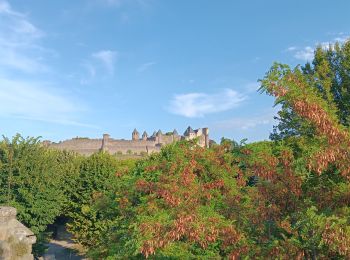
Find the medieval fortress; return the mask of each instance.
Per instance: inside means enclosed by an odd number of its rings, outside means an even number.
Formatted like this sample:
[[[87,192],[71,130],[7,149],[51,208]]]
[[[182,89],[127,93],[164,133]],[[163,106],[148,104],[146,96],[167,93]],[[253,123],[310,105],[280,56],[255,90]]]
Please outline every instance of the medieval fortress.
[[[140,133],[135,129],[132,133],[132,140],[116,139],[111,138],[109,134],[103,134],[103,139],[96,139],[82,138],[78,137],[56,143],[48,141],[44,141],[44,144],[49,147],[61,150],[66,150],[73,151],[85,155],[90,155],[99,151],[105,151],[114,154],[149,154],[153,152],[158,152],[162,146],[181,140],[191,140],[197,138],[198,140],[198,145],[202,147],[209,147],[209,128],[201,128],[194,130],[189,126],[186,130],[183,135],[179,135],[176,130],[163,134],[160,129],[157,133],[156,131],[149,137],[146,131],[140,137]]]

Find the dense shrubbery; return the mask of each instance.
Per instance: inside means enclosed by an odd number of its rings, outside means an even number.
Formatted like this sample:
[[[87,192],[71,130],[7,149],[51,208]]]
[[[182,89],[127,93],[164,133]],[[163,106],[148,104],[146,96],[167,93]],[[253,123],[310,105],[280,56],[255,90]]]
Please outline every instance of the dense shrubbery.
[[[271,258],[278,256],[282,258],[314,258],[346,258],[349,254],[350,245],[349,212],[349,181],[337,171],[328,170],[319,175],[307,167],[313,153],[308,151],[310,146],[304,146],[300,140],[299,146],[304,150],[295,154],[288,145],[265,142],[245,145],[227,144],[208,150],[186,143],[180,143],[166,147],[161,153],[139,163],[131,173],[120,175],[119,186],[111,196],[108,207],[97,200],[93,208],[109,219],[109,229],[104,230],[96,240],[96,246],[90,248],[91,256],[97,259],[104,258],[116,259],[130,257],[148,257],[176,259],[189,258],[219,258],[252,257]]]
[[[66,211],[66,206],[69,200],[68,195],[74,187],[78,170],[76,162],[78,160],[77,156],[70,153],[51,150],[47,149],[41,145],[38,139],[30,138],[25,139],[18,135],[11,140],[5,138],[0,144],[0,204],[6,204],[11,205],[17,208],[19,213],[18,219],[29,226],[38,237],[39,242],[36,246],[36,251],[40,253],[43,249],[42,244],[45,240],[47,236],[45,232],[47,225],[53,223],[56,217]]]
[[[347,98],[346,85],[339,81],[346,81],[350,71],[347,61],[350,56],[346,51],[349,47],[349,42],[341,50],[336,49],[334,55],[342,53],[341,77],[337,77],[339,94],[332,85],[331,66],[326,58],[320,61],[322,50],[318,49],[316,67],[307,66],[313,72],[307,73],[299,68],[291,69],[287,65],[275,64],[261,82],[263,91],[275,96],[291,114],[293,118],[279,130],[288,128],[298,134],[282,135],[273,142],[263,142],[245,145],[223,140],[223,144],[207,150],[188,143],[180,143],[166,147],[160,153],[138,163],[135,169],[127,174],[120,175],[120,183],[106,208],[110,214],[111,226],[100,235],[98,246],[90,250],[95,258],[151,257],[176,259],[181,258],[261,258],[330,259],[345,259],[350,257],[350,138],[346,106],[340,99]],[[96,203],[96,207],[101,213],[105,211]],[[332,50],[323,52],[330,56]]]
[[[0,203],[6,203],[16,206],[20,213],[20,219],[38,234],[44,234],[46,226],[54,221],[57,216],[62,215],[70,218],[69,228],[77,240],[87,248],[91,257],[97,259],[155,258],[178,259],[262,258],[301,259],[348,259],[350,255],[350,130],[348,124],[348,112],[346,88],[350,73],[349,60],[349,43],[333,51],[333,55],[343,55],[338,60],[343,64],[336,68],[330,63],[332,50],[325,51],[319,50],[313,67],[290,69],[287,65],[275,64],[261,82],[262,90],[276,97],[276,102],[283,104],[283,112],[280,116],[281,123],[273,141],[246,144],[223,139],[221,144],[208,149],[200,148],[193,142],[179,142],[163,148],[160,153],[136,162],[132,161],[118,161],[111,155],[99,153],[89,157],[82,157],[69,153],[49,150],[41,146],[36,139],[23,139],[18,136],[11,141],[5,139],[0,146]],[[334,71],[341,74],[335,78],[331,75]],[[339,86],[337,95],[335,86]],[[321,59],[323,53],[327,58]]]
[[[93,242],[93,237],[104,224],[99,223],[96,216],[89,212],[89,203],[95,198],[115,186],[116,182],[115,172],[118,170],[122,172],[126,171],[133,166],[134,160],[120,161],[105,153],[101,153],[88,157],[83,157],[73,153],[48,149],[40,143],[38,139],[32,138],[24,138],[18,135],[11,140],[5,138],[0,143],[0,203],[16,207],[19,213],[18,218],[38,236],[38,242],[34,248],[36,255],[44,253],[44,244],[49,236],[47,229],[48,225],[53,224],[57,217],[63,216],[72,220],[72,229],[80,242],[80,237],[84,237],[84,243],[89,237]],[[84,233],[87,228],[88,232]]]

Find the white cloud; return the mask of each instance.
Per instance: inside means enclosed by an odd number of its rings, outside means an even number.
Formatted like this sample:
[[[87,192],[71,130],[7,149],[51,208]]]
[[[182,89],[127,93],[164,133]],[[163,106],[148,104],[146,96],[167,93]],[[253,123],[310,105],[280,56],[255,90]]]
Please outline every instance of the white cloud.
[[[76,115],[84,110],[84,106],[75,100],[70,100],[67,96],[52,88],[45,83],[41,82],[35,82],[12,80],[6,78],[0,77],[0,117],[18,118],[23,119],[55,123],[67,125],[76,125],[90,127],[92,126],[82,123],[77,122],[74,117]]]
[[[106,3],[106,4],[115,6],[119,6],[124,2],[121,0],[102,0],[102,2]]]
[[[272,110],[258,116],[252,117],[248,117],[240,118],[242,117],[233,118],[226,120],[214,123],[213,127],[214,129],[227,130],[237,130],[246,131],[251,129],[255,129],[261,126],[266,125],[270,125],[272,126],[274,122],[275,122],[274,117],[277,113],[277,109]]]
[[[201,93],[197,93],[179,94],[174,96],[170,102],[170,106],[168,110],[172,113],[191,118],[198,117],[202,117],[207,114],[221,112],[229,110],[241,104],[246,98],[246,97],[231,89],[226,89],[218,93],[211,94]]]
[[[308,46],[304,48],[304,49],[296,51],[296,53],[294,55],[295,58],[301,60],[307,61],[311,61],[313,59],[314,55],[314,48]]]
[[[251,83],[246,83],[244,86],[245,92],[248,94],[252,93],[256,93],[260,87],[260,86],[259,82],[249,82]]]
[[[318,42],[313,45],[315,46],[307,46],[302,48],[294,46],[287,48],[287,51],[292,52],[295,59],[306,61],[311,61],[314,57],[314,50],[315,50],[317,46],[321,46],[322,48],[327,49],[331,46],[333,46],[336,42],[340,43],[344,43],[345,41],[349,40],[350,36],[343,33],[339,33],[337,37],[333,38],[331,41],[322,42]]]
[[[156,62],[148,62],[143,64],[138,68],[138,72],[143,72],[150,68],[152,66],[156,64]]]
[[[11,12],[11,9],[9,4],[7,3],[9,2],[4,1],[0,1],[0,14],[3,13],[7,13]]]
[[[84,127],[94,127],[80,122],[79,118],[85,110],[84,105],[80,102],[71,98],[70,95],[62,93],[49,82],[44,82],[37,78],[42,77],[43,72],[51,71],[44,61],[48,55],[57,55],[55,51],[45,48],[40,41],[45,35],[41,30],[31,23],[26,15],[12,9],[11,5],[6,1],[0,0],[0,107],[0,118],[21,119],[48,122],[57,124],[83,126]],[[30,80],[28,80],[28,72],[30,75]]]
[[[13,11],[9,3],[5,1],[0,1],[0,58],[0,67],[3,71],[12,69],[27,73],[32,73],[44,71],[48,69],[42,60],[45,52],[45,48],[41,47],[38,41],[44,36],[44,33],[30,22],[24,14]]]
[[[147,6],[147,4],[151,1],[149,0],[93,0],[97,3],[109,6],[117,7],[118,8],[124,5],[131,4],[137,5],[140,6]]]
[[[91,63],[87,62],[82,65],[85,67],[89,74],[90,78],[91,78],[95,77],[96,73],[96,69]]]
[[[106,50],[102,50],[92,54],[92,57],[100,61],[110,74],[113,74],[114,72],[114,65],[117,58],[118,53],[116,51]]]
[[[336,42],[341,43],[341,44],[347,42],[345,41],[349,40],[350,36],[349,35],[343,36],[341,36],[345,34],[342,34],[344,33],[340,34],[340,36],[336,37],[331,41],[318,43],[317,45],[320,45],[322,48],[327,49],[331,46],[333,46]]]

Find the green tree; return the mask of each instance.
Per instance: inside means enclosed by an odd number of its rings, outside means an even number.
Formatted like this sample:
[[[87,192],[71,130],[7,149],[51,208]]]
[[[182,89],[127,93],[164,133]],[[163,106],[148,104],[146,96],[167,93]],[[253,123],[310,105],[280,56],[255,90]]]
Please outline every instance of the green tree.
[[[65,210],[65,206],[69,198],[67,195],[76,179],[76,166],[74,163],[76,156],[70,153],[50,150],[41,145],[38,138],[24,138],[17,134],[12,140],[5,138],[0,142],[0,204],[5,204],[13,206],[17,208],[19,213],[18,218],[36,234],[38,238],[38,242],[35,248],[35,253],[40,254],[44,249],[43,244],[49,235],[45,232],[48,224],[52,224],[59,215]]]
[[[307,86],[314,89],[330,104],[334,105],[337,109],[337,116],[340,123],[344,125],[348,126],[350,122],[350,41],[348,41],[343,44],[337,43],[326,48],[319,46],[315,49],[315,55],[312,63],[306,63],[301,69],[308,83]],[[284,100],[280,102],[282,107],[276,118],[279,122],[278,125],[274,126],[273,132],[270,137],[274,140],[279,140],[288,137],[302,135],[312,137],[315,132],[315,128],[309,122],[298,115],[292,108],[290,103]]]
[[[75,184],[75,188],[71,190],[71,198],[69,202],[69,209],[68,216],[72,219],[68,226],[69,230],[72,232],[76,240],[87,247],[93,247],[98,245],[100,241],[100,235],[103,231],[107,230],[113,221],[113,217],[107,217],[110,213],[107,207],[111,202],[110,197],[116,189],[117,183],[117,176],[125,171],[132,163],[131,161],[123,162],[116,159],[110,154],[101,152],[92,155],[83,159],[80,165],[78,179]]]

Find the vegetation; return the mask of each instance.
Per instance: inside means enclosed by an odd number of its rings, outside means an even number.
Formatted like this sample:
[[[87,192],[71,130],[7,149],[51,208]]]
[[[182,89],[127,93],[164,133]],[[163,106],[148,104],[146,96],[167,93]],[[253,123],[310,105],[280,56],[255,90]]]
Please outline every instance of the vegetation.
[[[25,139],[18,135],[11,140],[5,138],[0,144],[0,203],[10,205],[16,207],[19,212],[19,220],[29,227],[38,237],[39,242],[36,246],[35,250],[41,253],[43,249],[42,244],[45,240],[47,236],[45,232],[47,225],[53,223],[56,217],[66,210],[66,206],[69,200],[68,193],[73,189],[77,174],[77,169],[75,161],[77,157],[70,153],[51,150],[46,149],[39,143],[38,139],[32,138]]]
[[[306,86],[310,89],[317,91],[319,96],[336,108],[336,115],[340,124],[349,126],[350,118],[350,40],[342,46],[338,43],[329,46],[329,48],[323,48],[320,45],[315,51],[315,57],[312,63],[308,63],[299,69],[307,82]],[[298,114],[292,107],[290,103],[285,100],[280,100],[282,107],[277,118],[280,123],[274,129],[270,139],[279,140],[287,137],[304,135],[305,136],[312,136],[315,130],[314,126],[310,124],[307,120]]]
[[[137,161],[133,160],[121,161],[106,153],[98,153],[86,158],[72,153],[48,150],[36,139],[17,136],[11,141],[5,138],[0,144],[0,202],[18,207],[20,220],[27,224],[44,242],[46,226],[53,223],[58,216],[64,216],[70,219],[68,226],[77,241],[89,250],[88,254],[94,259],[124,259],[128,258],[175,259],[248,259],[252,258],[271,259],[350,259],[350,133],[349,122],[350,44],[346,43],[327,49],[317,48],[314,63],[292,69],[286,65],[275,63],[261,82],[261,91],[276,97],[276,103],[281,104],[280,121],[272,136],[273,140],[248,144],[225,139],[209,149],[198,147],[196,143],[183,141],[164,147],[161,152]]]
[[[87,201],[99,191],[112,187],[115,180],[115,171],[125,172],[134,165],[135,159],[118,160],[108,154],[102,153],[87,157],[83,157],[73,153],[48,149],[40,143],[37,138],[24,138],[18,135],[11,140],[4,138],[0,143],[0,203],[16,207],[19,213],[18,219],[31,229],[39,239],[34,248],[36,256],[42,254],[45,249],[44,245],[50,234],[47,230],[48,225],[53,224],[58,217],[63,216],[67,218],[71,218],[74,225],[73,231],[79,230],[79,226],[91,216],[84,216],[83,211],[86,207]],[[89,219],[95,223],[95,219]]]

